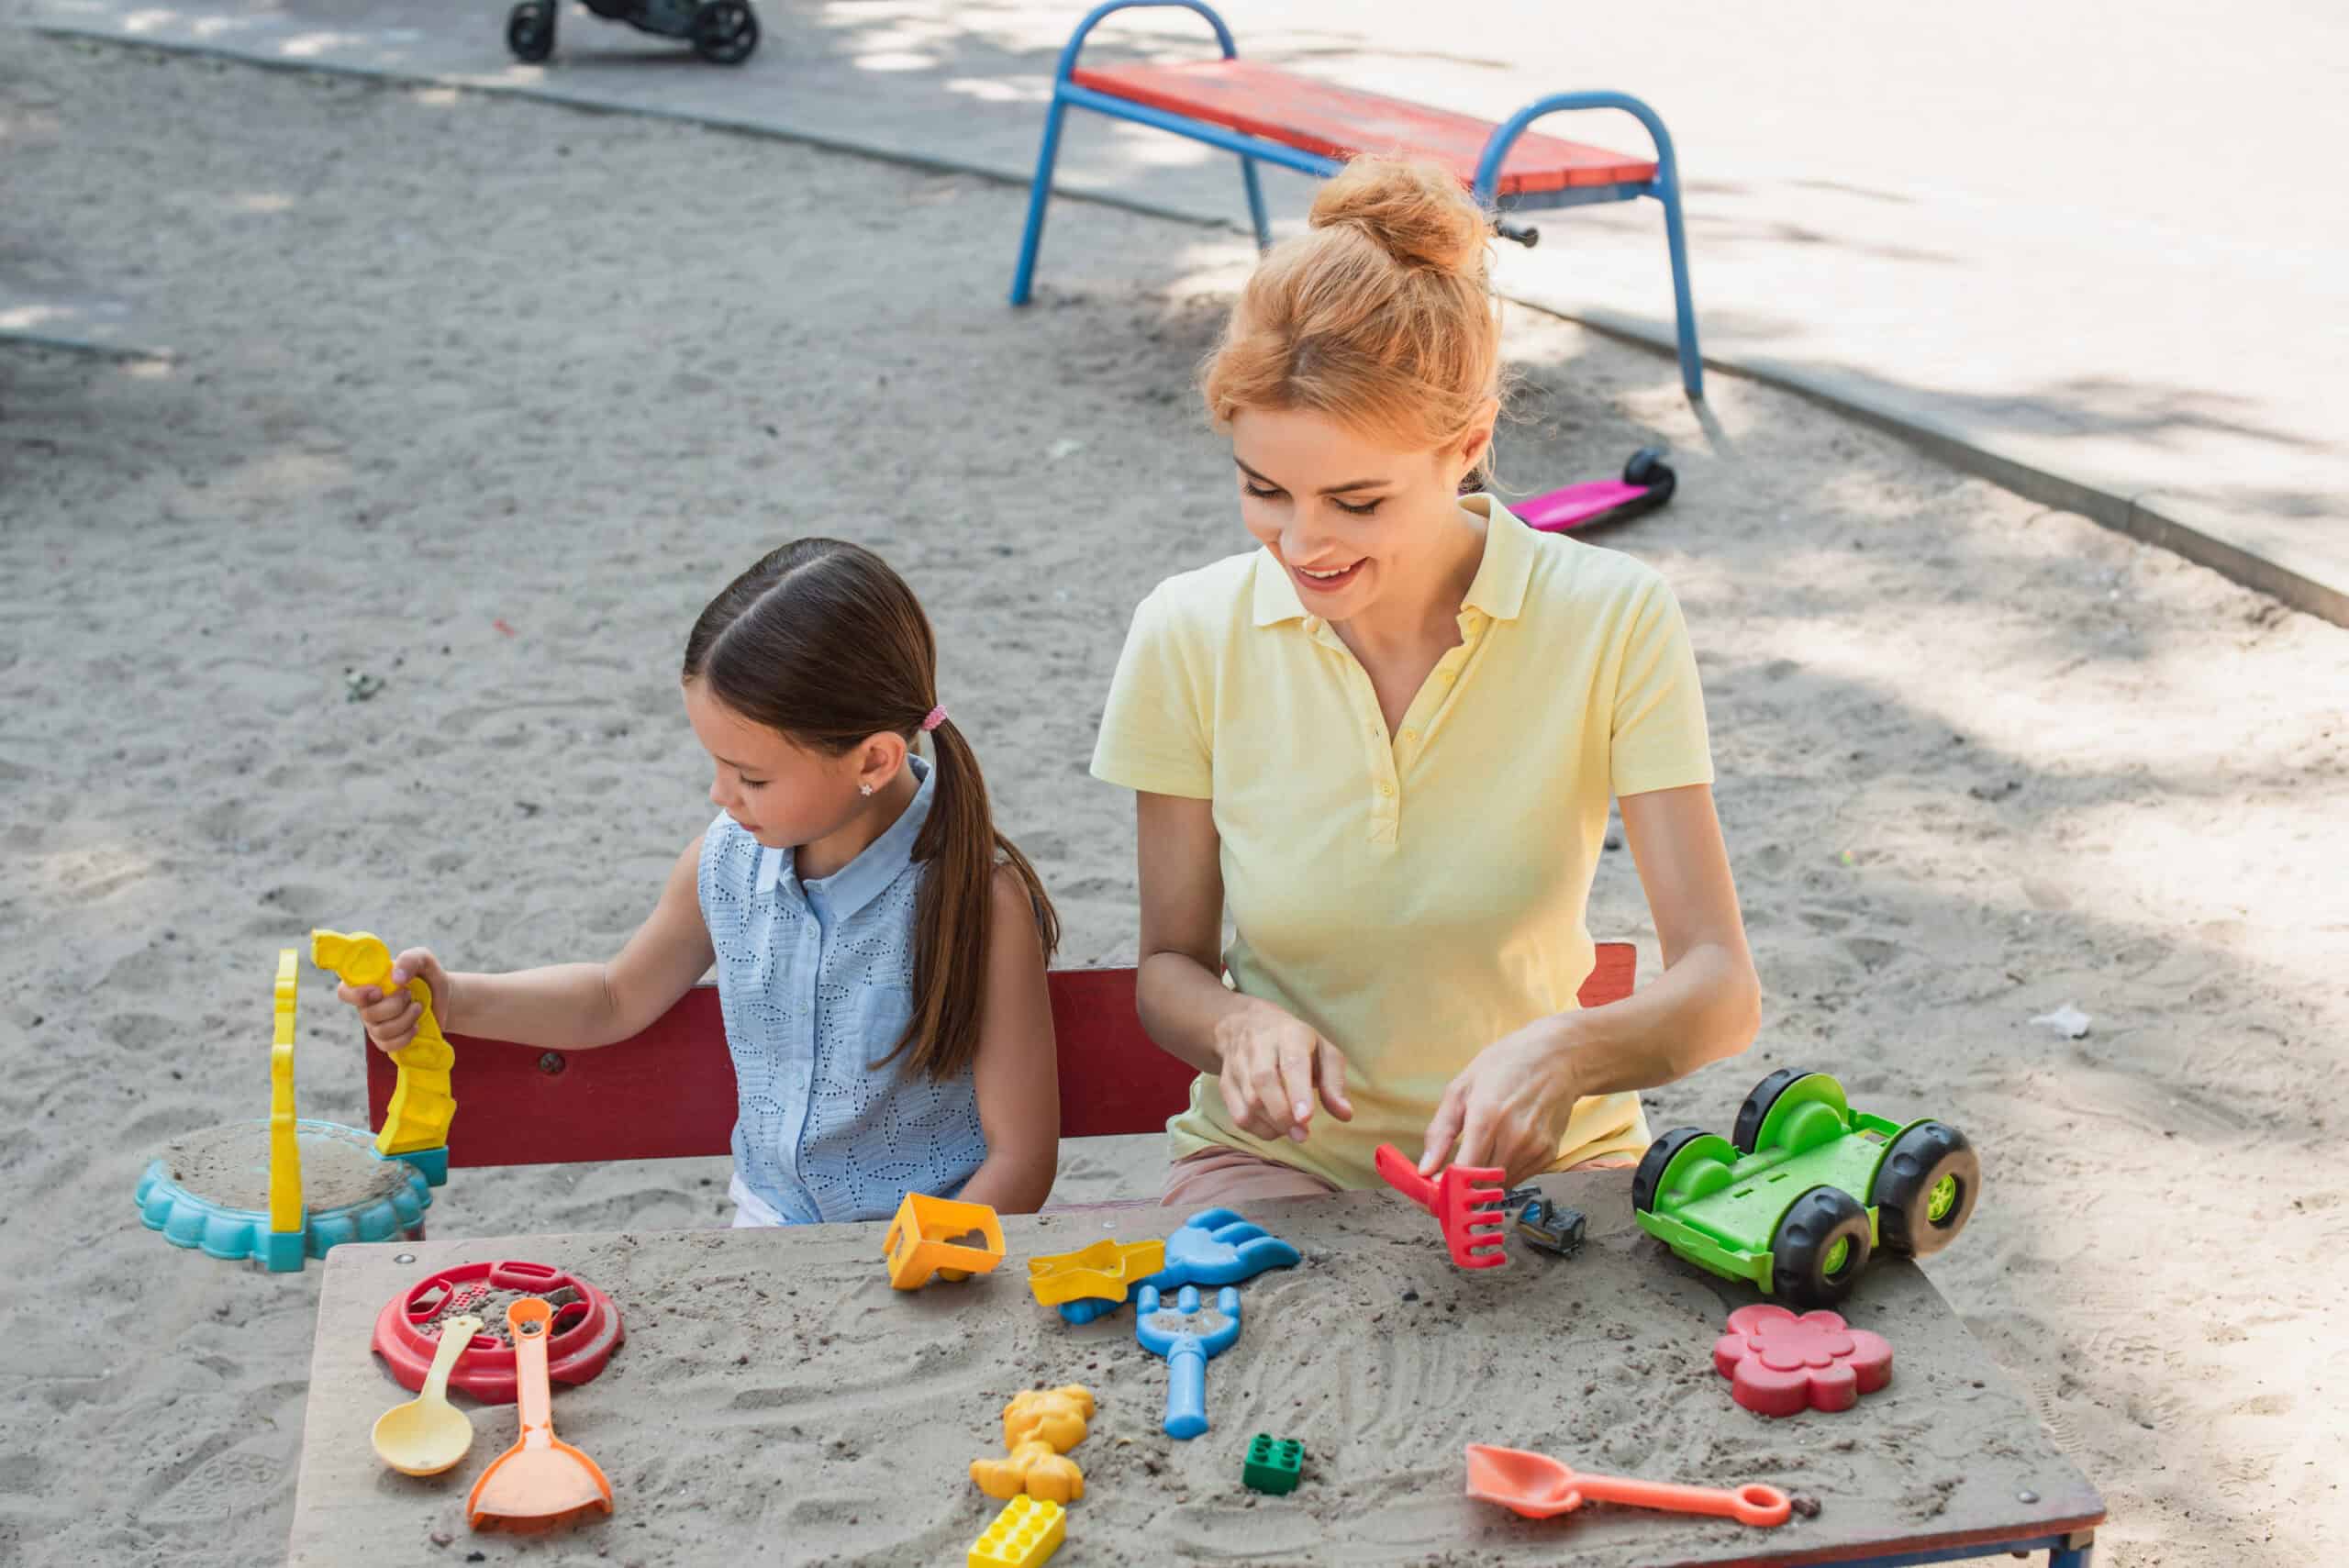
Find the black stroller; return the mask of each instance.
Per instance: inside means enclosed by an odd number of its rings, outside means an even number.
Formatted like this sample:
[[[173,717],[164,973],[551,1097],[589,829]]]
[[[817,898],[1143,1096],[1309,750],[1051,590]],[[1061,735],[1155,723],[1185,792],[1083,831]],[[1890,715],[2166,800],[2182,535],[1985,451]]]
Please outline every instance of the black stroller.
[[[748,0],[584,0],[589,9],[600,18],[623,22],[652,35],[689,39],[699,57],[718,64],[740,64],[751,56],[760,39],[759,23]],[[513,53],[523,61],[539,62],[550,58],[555,43],[557,0],[523,0],[510,10],[506,38]]]

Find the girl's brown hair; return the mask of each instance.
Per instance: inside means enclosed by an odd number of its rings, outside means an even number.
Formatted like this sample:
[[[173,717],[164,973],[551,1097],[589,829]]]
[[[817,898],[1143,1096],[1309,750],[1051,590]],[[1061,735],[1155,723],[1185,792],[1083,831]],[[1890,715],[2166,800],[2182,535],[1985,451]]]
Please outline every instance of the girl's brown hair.
[[[881,732],[912,741],[937,702],[934,631],[909,586],[878,555],[855,544],[814,537],[793,541],[767,554],[713,598],[696,621],[685,646],[683,679],[706,681],[708,693],[741,717],[769,727],[806,748],[840,757]],[[967,1071],[978,1052],[996,867],[1008,864],[1024,884],[1049,958],[1060,940],[1056,915],[1035,871],[1013,843],[995,829],[980,765],[953,722],[947,718],[931,734],[936,773],[933,804],[911,853],[930,867],[916,905],[914,1016],[886,1061],[911,1048],[913,1067],[935,1079]]]
[[[1490,222],[1449,171],[1431,161],[1369,157],[1355,160],[1322,186],[1311,209],[1309,230],[1269,250],[1252,274],[1200,380],[1208,413],[1219,429],[1240,410],[1308,408],[1405,450],[1439,450],[1464,439],[1476,427],[1486,402],[1502,395],[1498,304],[1490,282]],[[1489,442],[1476,470],[1489,473]]]

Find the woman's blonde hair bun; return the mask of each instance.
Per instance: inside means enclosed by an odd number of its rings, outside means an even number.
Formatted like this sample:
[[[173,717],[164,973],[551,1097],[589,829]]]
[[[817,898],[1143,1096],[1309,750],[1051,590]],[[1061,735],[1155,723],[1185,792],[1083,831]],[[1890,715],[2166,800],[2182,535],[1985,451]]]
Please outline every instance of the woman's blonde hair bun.
[[[1353,225],[1404,265],[1451,272],[1482,280],[1488,271],[1491,223],[1448,169],[1430,161],[1366,156],[1353,161],[1322,186],[1310,210],[1309,224],[1314,229]]]

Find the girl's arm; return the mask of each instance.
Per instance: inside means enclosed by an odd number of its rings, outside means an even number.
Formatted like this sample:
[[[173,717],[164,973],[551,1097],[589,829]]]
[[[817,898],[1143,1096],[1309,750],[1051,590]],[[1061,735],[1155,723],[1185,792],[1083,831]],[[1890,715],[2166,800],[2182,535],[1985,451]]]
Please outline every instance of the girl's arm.
[[[374,1041],[388,1051],[406,1046],[421,1014],[421,1006],[397,988],[418,974],[431,986],[443,1029],[546,1049],[587,1050],[630,1039],[659,1018],[713,964],[716,955],[698,906],[696,881],[701,842],[698,838],[678,857],[654,909],[617,957],[607,962],[562,964],[500,973],[445,972],[428,950],[412,950],[398,955],[388,1000],[377,989],[343,987],[344,999],[358,1006]]]
[[[1217,1077],[1227,1108],[1240,1129],[1262,1139],[1306,1140],[1318,1095],[1339,1120],[1351,1120],[1343,1055],[1309,1028],[1273,1004],[1238,993],[1222,984],[1220,953],[1223,900],[1219,837],[1208,800],[1142,793],[1137,795],[1138,865],[1141,900],[1137,1006],[1144,1029],[1162,1050]]]
[[[1060,1119],[1056,1048],[1041,940],[1023,881],[1008,868],[998,868],[994,880],[979,1051],[973,1073],[987,1156],[957,1195],[963,1201],[986,1204],[1000,1212],[1029,1213],[1042,1207],[1056,1177]]]
[[[1665,967],[1656,983],[1618,1002],[1542,1019],[1488,1048],[1450,1084],[1430,1126],[1421,1167],[1426,1171],[1446,1162],[1504,1166],[1513,1183],[1548,1167],[1577,1098],[1666,1084],[1747,1048],[1760,1025],[1760,994],[1709,786],[1694,785],[1621,797],[1623,826],[1654,918]]]

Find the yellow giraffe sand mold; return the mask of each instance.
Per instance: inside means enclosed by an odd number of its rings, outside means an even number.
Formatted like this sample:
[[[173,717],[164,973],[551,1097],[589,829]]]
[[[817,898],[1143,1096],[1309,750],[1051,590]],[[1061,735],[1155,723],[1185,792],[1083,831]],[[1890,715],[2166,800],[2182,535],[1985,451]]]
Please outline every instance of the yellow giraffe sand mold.
[[[419,977],[410,977],[405,988],[422,1006],[422,1016],[410,1043],[391,1056],[399,1073],[375,1146],[379,1154],[393,1156],[444,1147],[456,1106],[449,1085],[453,1054],[435,1014],[429,985]],[[393,962],[385,943],[371,933],[346,934],[320,929],[312,931],[312,960],[318,967],[335,972],[347,984],[389,988]]]
[[[304,1200],[294,1081],[294,1060],[299,957],[295,949],[282,949],[273,987],[274,1021],[271,1059],[272,1095],[269,1139],[270,1154],[268,1196],[272,1233],[299,1233],[305,1229]]]

